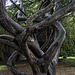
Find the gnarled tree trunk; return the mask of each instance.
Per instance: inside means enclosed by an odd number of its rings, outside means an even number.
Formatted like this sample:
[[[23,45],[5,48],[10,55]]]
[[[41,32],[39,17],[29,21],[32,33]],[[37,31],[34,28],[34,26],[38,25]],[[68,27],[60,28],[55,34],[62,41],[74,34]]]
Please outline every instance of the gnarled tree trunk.
[[[7,14],[5,8],[5,1],[7,0],[0,0],[0,25],[11,34],[14,36],[6,35],[0,35],[0,42],[1,42],[15,49],[16,50],[9,58],[7,63],[8,67],[12,72],[15,75],[29,75],[27,74],[22,72],[18,72],[14,67],[12,64],[12,62],[15,56],[19,53],[23,54],[27,59],[28,60],[31,67],[32,67],[33,75],[54,75],[56,74],[55,70],[57,69],[55,68],[57,63],[60,51],[60,48],[64,40],[65,36],[65,30],[62,25],[60,21],[61,17],[68,13],[69,12],[75,9],[75,0],[73,0],[66,5],[64,5],[61,9],[60,6],[60,2],[63,0],[47,0],[43,1],[40,8],[38,12],[28,18],[27,17],[26,13],[24,11],[17,7],[20,10],[18,13],[19,17],[17,16],[17,20],[18,19],[18,17],[20,21],[20,11],[24,14],[25,16],[26,17],[22,17],[21,16],[22,20],[27,20],[26,23],[26,27],[23,27],[11,19]],[[16,4],[12,1],[14,0],[9,0],[15,5],[16,7]],[[57,9],[54,9],[54,7],[57,7]],[[42,41],[43,39],[45,41]],[[42,37],[42,40],[41,39]]]

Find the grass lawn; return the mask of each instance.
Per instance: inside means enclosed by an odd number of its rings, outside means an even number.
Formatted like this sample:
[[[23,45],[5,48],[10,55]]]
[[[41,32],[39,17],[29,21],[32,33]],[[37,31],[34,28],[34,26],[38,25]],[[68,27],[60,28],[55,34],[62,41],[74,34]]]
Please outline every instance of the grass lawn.
[[[0,65],[0,70],[6,70],[6,67],[8,66],[4,65]]]
[[[64,64],[68,64],[68,62],[71,66],[75,66],[75,57],[68,57],[64,59],[62,58],[64,57],[59,57],[59,61],[66,63]]]
[[[65,59],[75,59],[75,57],[68,57]],[[59,57],[59,59],[63,59],[63,57]]]

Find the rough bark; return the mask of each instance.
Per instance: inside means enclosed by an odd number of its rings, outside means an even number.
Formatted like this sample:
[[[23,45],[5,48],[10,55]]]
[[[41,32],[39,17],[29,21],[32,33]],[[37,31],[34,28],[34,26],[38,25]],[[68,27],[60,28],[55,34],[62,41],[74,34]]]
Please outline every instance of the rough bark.
[[[71,2],[60,9],[60,8],[55,11],[53,11],[54,6],[59,5],[60,1],[63,1],[61,0],[52,0],[54,1],[49,0],[45,0],[42,4],[39,11],[33,15],[29,18],[28,18],[26,23],[26,27],[23,27],[11,19],[7,14],[5,8],[5,0],[0,0],[0,25],[5,29],[11,34],[14,36],[2,35],[0,35],[0,42],[1,42],[15,49],[16,51],[12,54],[8,60],[7,64],[9,68],[12,72],[15,75],[29,75],[27,74],[22,72],[22,73],[17,71],[12,64],[12,62],[17,54],[20,52],[21,53],[26,57],[29,62],[30,66],[31,65],[33,73],[33,75],[56,75],[55,70],[56,65],[58,60],[58,57],[60,52],[60,48],[64,40],[65,36],[65,30],[59,20],[60,18],[69,12],[73,10],[75,10],[75,0],[72,0]],[[46,38],[41,45],[40,41],[37,37],[39,33],[43,36],[42,37],[43,38],[45,37]],[[24,12],[20,9],[17,7],[22,13],[26,16],[25,12]],[[45,32],[47,33],[42,35],[43,31]],[[46,29],[51,28],[52,30],[48,29],[51,31],[49,31]],[[38,24],[34,24],[35,21]],[[51,14],[47,13],[50,12]],[[14,2],[11,0],[10,0],[10,1]],[[16,6],[15,3],[14,5]],[[27,19],[22,19],[25,20]],[[41,37],[40,35],[38,36]],[[43,30],[45,30],[47,31],[45,31]]]

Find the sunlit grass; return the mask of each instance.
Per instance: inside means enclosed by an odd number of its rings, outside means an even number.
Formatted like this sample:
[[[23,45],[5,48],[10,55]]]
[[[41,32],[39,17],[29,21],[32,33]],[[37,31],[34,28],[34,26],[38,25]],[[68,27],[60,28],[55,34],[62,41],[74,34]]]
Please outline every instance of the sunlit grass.
[[[67,57],[67,59],[75,59],[75,57]]]
[[[66,57],[66,59],[75,59],[75,57]],[[63,57],[59,57],[59,59],[63,59]]]
[[[1,67],[0,65],[0,68],[2,68],[6,67],[6,65],[2,65]]]
[[[70,57],[62,58],[64,57],[59,57],[59,60],[61,60],[61,62],[68,63],[72,66],[75,66],[75,57]]]
[[[0,70],[7,70],[6,67],[6,65],[0,65]]]
[[[63,59],[63,57],[59,57],[59,59]]]

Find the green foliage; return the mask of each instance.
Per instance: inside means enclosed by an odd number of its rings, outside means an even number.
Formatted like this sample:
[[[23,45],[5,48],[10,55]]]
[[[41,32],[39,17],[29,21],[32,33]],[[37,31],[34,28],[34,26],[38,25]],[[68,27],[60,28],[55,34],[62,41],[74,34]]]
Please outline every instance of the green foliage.
[[[0,65],[0,71],[3,70],[7,70],[6,65]]]
[[[8,34],[7,30],[6,32],[0,25],[0,35],[3,34]]]
[[[71,56],[75,56],[75,15],[74,17],[75,13],[73,12],[72,14],[65,18],[63,22],[63,26],[65,27],[66,31],[66,38],[62,46],[61,51],[61,55],[64,57]]]

